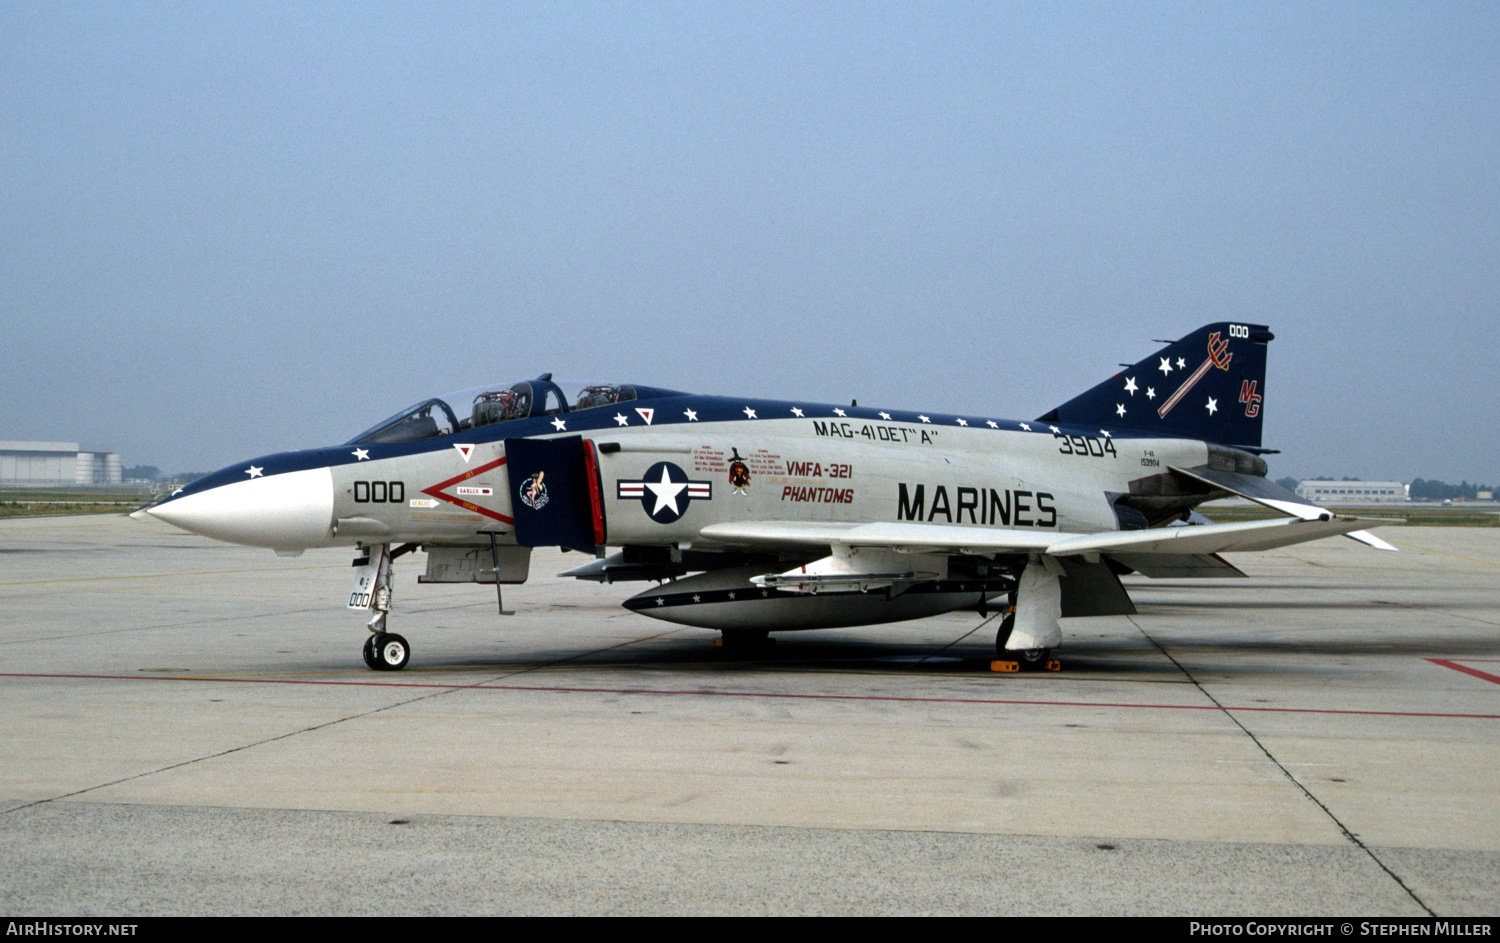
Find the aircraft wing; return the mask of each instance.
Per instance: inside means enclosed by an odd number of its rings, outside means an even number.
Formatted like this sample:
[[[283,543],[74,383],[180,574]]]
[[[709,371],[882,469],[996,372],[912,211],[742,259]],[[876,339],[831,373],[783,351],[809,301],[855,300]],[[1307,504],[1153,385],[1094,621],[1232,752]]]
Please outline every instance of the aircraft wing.
[[[1002,552],[1043,552],[1058,539],[1058,534],[1015,530],[994,530],[948,525],[896,522],[853,524],[782,521],[716,523],[702,529],[699,535],[708,540],[734,545],[817,548],[834,545],[927,553],[958,553],[986,555]]]
[[[1037,553],[1057,557],[1100,554],[1161,555],[1181,556],[1270,549],[1359,530],[1367,520],[1329,515],[1327,519],[1307,520],[1299,518],[1073,535],[1031,531],[971,528],[961,526],[898,522],[847,524],[780,521],[712,524],[699,532],[703,539],[731,545],[876,548],[899,552],[986,555],[1001,553]]]

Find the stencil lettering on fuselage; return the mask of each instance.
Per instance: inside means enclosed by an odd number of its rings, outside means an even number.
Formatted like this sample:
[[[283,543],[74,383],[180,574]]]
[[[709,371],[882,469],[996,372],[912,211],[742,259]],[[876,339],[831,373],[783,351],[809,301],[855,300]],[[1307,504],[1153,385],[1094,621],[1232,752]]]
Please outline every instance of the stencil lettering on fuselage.
[[[1056,527],[1057,517],[1053,493],[1016,489],[1001,489],[961,486],[950,489],[945,485],[938,485],[929,490],[925,484],[910,484],[898,483],[897,520],[930,523],[940,521],[944,523],[1015,527]]]

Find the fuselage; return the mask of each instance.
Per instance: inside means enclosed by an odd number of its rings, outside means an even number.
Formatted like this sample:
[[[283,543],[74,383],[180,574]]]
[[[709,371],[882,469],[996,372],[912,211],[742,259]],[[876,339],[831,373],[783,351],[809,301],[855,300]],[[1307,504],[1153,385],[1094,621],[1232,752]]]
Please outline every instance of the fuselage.
[[[621,602],[626,609],[658,619],[722,631],[727,645],[775,632],[902,621],[964,609],[999,618],[995,648],[1002,664],[1046,665],[1064,618],[1134,613],[1119,573],[1176,578],[1243,576],[1221,552],[1268,549],[1341,533],[1380,547],[1353,519],[1339,518],[1268,481],[1261,443],[1265,398],[1265,346],[1274,338],[1265,326],[1226,322],[1204,325],[1034,420],[689,394],[626,384],[574,386],[571,398],[552,377],[478,387],[411,405],[339,446],[269,455],[226,467],[139,511],[208,537],[295,554],[312,547],[360,545],[348,608],[372,613],[364,659],[371,667],[401,668],[411,648],[388,628],[395,559],[420,547],[427,558],[418,583],[493,583],[497,609],[506,613],[502,586],[527,582],[534,547],[563,547],[588,556],[559,575],[592,581],[655,583]],[[1289,516],[1275,520],[1170,528],[1201,502],[1234,493]]]
[[[1130,429],[997,419],[967,415],[646,391],[639,398],[616,404],[566,409],[403,441],[357,441],[325,448],[273,454],[228,466],[185,487],[146,512],[175,525],[220,540],[287,551],[361,543],[458,543],[496,536],[502,542],[517,543],[516,517],[573,502],[591,501],[594,542],[601,546],[704,546],[699,531],[710,524],[744,521],[917,522],[1092,534],[1122,527],[1114,499],[1131,492],[1131,482],[1206,463],[1209,446],[1192,439],[1149,437]],[[516,464],[517,441],[558,441],[581,436],[590,466],[581,477],[593,494],[558,490],[559,474]]]

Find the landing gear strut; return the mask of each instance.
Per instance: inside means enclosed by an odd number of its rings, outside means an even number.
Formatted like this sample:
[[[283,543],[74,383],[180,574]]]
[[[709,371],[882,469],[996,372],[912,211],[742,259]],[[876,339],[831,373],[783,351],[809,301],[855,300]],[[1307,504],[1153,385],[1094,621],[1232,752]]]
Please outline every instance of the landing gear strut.
[[[386,625],[392,598],[392,561],[397,557],[416,548],[416,544],[406,544],[392,552],[388,544],[362,548],[362,555],[354,560],[354,566],[358,568],[355,588],[349,600],[349,609],[365,609],[374,612],[367,625],[371,634],[367,637],[362,650],[362,656],[367,666],[374,670],[395,671],[405,667],[410,657],[410,646],[406,639],[398,634],[387,632]]]
[[[1059,577],[1062,567],[1043,559],[1032,559],[1023,570],[1011,599],[1010,611],[1001,622],[996,637],[996,670],[1021,671],[1057,670],[1057,663],[1051,659],[1053,647],[1062,640],[1058,621],[1061,613]]]

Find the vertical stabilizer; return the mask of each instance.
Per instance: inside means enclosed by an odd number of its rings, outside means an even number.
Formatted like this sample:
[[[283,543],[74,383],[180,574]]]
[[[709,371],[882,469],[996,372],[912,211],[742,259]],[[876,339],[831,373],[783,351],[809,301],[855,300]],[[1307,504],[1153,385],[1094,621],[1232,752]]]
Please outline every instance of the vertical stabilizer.
[[[1265,396],[1266,346],[1274,337],[1266,326],[1225,322],[1207,325],[1172,343],[1040,418],[1044,421],[1095,425],[1112,429],[1132,429],[1159,435],[1200,439],[1228,446],[1260,448]]]

